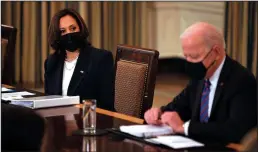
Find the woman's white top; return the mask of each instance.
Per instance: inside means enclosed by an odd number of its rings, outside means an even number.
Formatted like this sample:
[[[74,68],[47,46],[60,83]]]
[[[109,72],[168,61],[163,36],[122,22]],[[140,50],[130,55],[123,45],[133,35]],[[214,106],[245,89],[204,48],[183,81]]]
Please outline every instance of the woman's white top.
[[[69,62],[67,61],[65,61],[63,70],[63,74],[62,89],[62,94],[63,96],[67,96],[67,93],[70,82],[75,68],[78,58],[77,56],[77,58]]]

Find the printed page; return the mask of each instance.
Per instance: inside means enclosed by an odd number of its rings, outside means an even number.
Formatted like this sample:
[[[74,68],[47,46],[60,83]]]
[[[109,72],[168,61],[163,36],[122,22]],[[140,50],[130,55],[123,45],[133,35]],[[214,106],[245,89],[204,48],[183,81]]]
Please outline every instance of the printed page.
[[[140,137],[146,138],[153,137],[161,135],[168,135],[173,133],[173,132],[172,128],[166,125],[157,126],[155,125],[132,125],[128,126],[120,126],[120,131],[130,134],[135,136]]]
[[[204,144],[191,139],[186,137],[180,136],[176,136],[176,135],[174,136],[159,136],[156,138],[152,138],[151,140],[156,142],[170,147],[176,149],[186,148],[195,147],[203,147],[204,145]]]

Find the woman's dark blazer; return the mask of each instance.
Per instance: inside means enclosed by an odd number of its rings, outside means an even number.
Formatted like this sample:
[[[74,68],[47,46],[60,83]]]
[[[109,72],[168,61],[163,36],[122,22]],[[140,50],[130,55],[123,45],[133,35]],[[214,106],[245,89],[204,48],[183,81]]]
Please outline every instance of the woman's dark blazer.
[[[84,99],[97,99],[97,107],[105,109],[114,111],[114,88],[115,74],[114,70],[113,57],[111,52],[104,50],[95,48],[91,46],[88,46],[83,49],[80,52],[75,69],[70,82],[67,93],[68,96],[73,96],[80,95],[80,102]],[[62,95],[62,84],[63,72],[65,56],[55,52],[46,59],[45,64],[45,94],[50,95]]]

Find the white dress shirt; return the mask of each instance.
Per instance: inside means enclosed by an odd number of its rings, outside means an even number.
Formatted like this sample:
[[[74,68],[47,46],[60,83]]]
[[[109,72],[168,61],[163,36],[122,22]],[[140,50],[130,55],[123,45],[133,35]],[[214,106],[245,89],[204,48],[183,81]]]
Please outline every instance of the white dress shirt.
[[[63,96],[67,96],[67,93],[70,82],[75,68],[77,61],[78,57],[72,61],[68,62],[69,61],[65,61],[63,70],[63,74],[62,89],[62,94]]]
[[[208,117],[210,117],[212,107],[215,93],[217,85],[220,75],[221,71],[225,61],[225,56],[222,62],[211,77],[210,78],[209,80],[211,84],[210,87],[209,99],[208,110]],[[190,119],[189,121],[185,122],[183,126],[184,127],[184,131],[185,135],[188,135],[188,130],[190,122]]]

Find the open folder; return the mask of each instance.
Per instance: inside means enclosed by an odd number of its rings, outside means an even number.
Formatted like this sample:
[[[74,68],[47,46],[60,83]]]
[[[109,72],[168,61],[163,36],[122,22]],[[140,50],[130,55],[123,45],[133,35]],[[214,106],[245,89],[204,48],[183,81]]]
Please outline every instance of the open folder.
[[[154,144],[160,144],[165,145],[172,148],[177,149],[195,147],[200,147],[204,146],[204,144],[191,139],[186,137],[181,136],[173,135],[173,131],[172,128],[166,125],[157,126],[155,125],[132,125],[128,126],[120,126],[120,131],[137,137],[144,138],[145,141]]]

